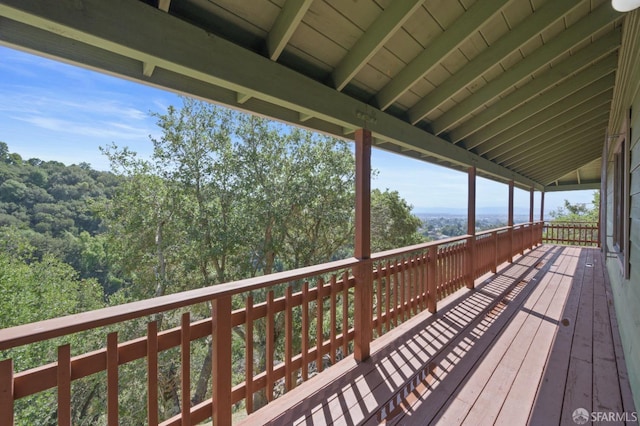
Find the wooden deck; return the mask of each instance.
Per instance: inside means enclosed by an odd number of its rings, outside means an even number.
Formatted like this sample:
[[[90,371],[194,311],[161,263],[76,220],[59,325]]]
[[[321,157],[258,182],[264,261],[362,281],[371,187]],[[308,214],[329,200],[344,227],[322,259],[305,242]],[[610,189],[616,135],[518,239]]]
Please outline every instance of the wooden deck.
[[[578,407],[591,411],[622,413],[635,411],[629,387],[609,285],[598,249],[544,245],[535,249],[476,286],[474,291],[463,290],[449,297],[436,315],[421,314],[373,342],[371,359],[358,365],[351,356],[245,419],[242,424],[398,424],[402,425],[509,424],[575,424],[571,416]]]

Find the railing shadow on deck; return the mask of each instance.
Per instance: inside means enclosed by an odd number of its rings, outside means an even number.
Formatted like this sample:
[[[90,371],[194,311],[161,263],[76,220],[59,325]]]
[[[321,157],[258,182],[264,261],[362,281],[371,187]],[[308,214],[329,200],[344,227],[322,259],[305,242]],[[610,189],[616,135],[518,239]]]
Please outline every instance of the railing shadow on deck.
[[[422,398],[426,389],[440,387],[449,388],[453,381],[464,382],[478,365],[489,347],[498,339],[504,327],[494,322],[484,333],[493,333],[492,339],[488,340],[473,335],[475,327],[489,316],[502,319],[511,318],[524,302],[530,293],[565,248],[558,247],[547,250],[537,247],[487,279],[472,290],[460,295],[453,295],[445,306],[435,314],[422,314],[403,324],[401,328],[379,338],[376,342],[374,351],[368,360],[352,368],[341,376],[302,400],[284,414],[273,420],[272,424],[325,423],[367,424],[384,422],[393,423],[397,415],[413,411],[411,404]],[[452,393],[432,394],[420,402],[422,407],[428,406],[430,412],[420,411],[420,418],[427,424],[445,404]],[[440,365],[459,355],[462,344],[470,341],[475,341],[462,357],[460,363],[443,375],[438,372],[448,370]],[[522,262],[532,262],[522,270]],[[526,286],[522,283],[529,275],[529,282]]]
[[[398,416],[406,414],[417,414],[424,425],[437,418],[438,414],[455,398],[456,392],[473,374],[491,348],[506,329],[506,324],[511,321],[554,262],[563,252],[564,248],[556,247],[544,252],[538,248],[533,250],[513,264],[488,279],[472,291],[461,296],[437,314],[426,319],[407,332],[408,339],[414,339],[437,322],[445,322],[447,315],[463,309],[473,311],[474,307],[481,311],[468,316],[470,320],[461,332],[457,332],[444,342],[441,348],[433,353],[427,364],[417,370],[395,394],[392,398],[382,404],[375,414],[375,420],[393,424]],[[539,257],[521,272],[515,275],[509,274],[517,269],[519,262],[530,260],[536,253],[540,253]],[[488,317],[491,323],[481,336],[475,336],[476,327]],[[376,358],[389,356],[396,348],[389,349],[376,354]],[[458,361],[454,366],[452,359]],[[438,388],[445,390],[438,393]]]
[[[632,418],[632,413],[636,412],[630,388],[613,302],[612,292],[602,254],[598,249],[581,250],[576,271],[560,317],[559,326],[550,349],[546,365],[529,419],[530,425],[565,424],[577,423],[582,420],[576,418],[578,408],[585,410],[589,417],[585,421],[593,420],[592,413],[608,416],[595,419],[609,421],[613,419],[620,424],[637,424],[637,417]]]

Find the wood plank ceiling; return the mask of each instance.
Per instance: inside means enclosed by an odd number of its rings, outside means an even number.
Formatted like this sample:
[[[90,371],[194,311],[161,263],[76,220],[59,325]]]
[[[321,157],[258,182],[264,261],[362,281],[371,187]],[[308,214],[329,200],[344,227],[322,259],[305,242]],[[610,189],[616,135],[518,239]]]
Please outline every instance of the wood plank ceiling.
[[[600,180],[600,160],[610,117],[625,15],[614,11],[608,0],[115,0],[108,2],[97,0],[0,0],[0,43],[49,55],[60,59],[241,108],[342,137],[350,137],[357,127],[370,127],[377,147],[461,170],[476,164],[480,174],[503,182],[512,179],[523,189],[597,188]]]

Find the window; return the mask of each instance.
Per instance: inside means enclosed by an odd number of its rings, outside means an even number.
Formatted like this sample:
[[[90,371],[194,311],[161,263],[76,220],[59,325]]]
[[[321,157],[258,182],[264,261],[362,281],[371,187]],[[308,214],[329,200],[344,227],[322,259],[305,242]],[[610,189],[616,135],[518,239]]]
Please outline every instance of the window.
[[[613,203],[612,208],[613,218],[613,248],[622,264],[624,278],[628,279],[630,275],[629,248],[629,233],[630,219],[629,214],[630,204],[629,187],[630,183],[629,158],[629,142],[631,139],[631,129],[629,125],[631,121],[631,111],[629,111],[629,115],[624,124],[623,131],[617,143],[613,156],[613,180],[612,184],[613,194]]]

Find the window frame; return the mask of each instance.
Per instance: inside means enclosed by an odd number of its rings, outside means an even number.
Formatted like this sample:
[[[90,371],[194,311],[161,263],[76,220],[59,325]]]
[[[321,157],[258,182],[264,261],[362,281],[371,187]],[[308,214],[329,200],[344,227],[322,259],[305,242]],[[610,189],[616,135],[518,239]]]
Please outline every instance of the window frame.
[[[612,160],[613,170],[613,180],[612,184],[613,198],[612,210],[613,220],[612,239],[613,251],[617,256],[625,279],[629,279],[630,275],[630,261],[629,257],[630,231],[630,152],[631,130],[630,126],[631,110],[629,110],[629,114],[625,119],[622,130],[614,145]]]

